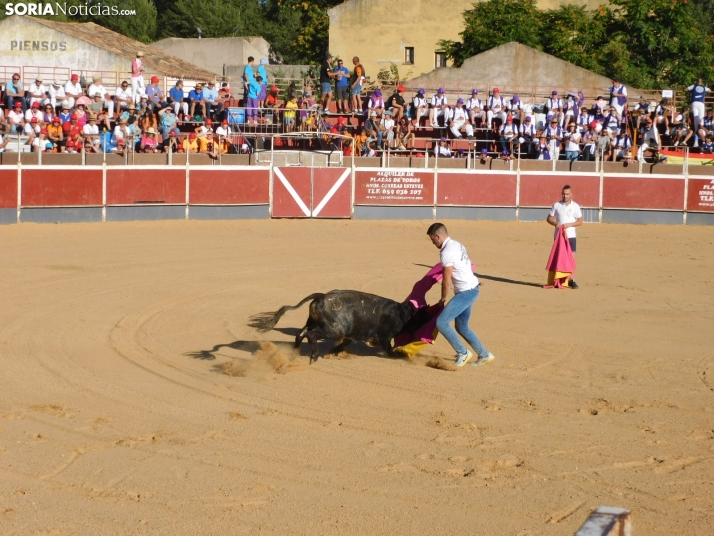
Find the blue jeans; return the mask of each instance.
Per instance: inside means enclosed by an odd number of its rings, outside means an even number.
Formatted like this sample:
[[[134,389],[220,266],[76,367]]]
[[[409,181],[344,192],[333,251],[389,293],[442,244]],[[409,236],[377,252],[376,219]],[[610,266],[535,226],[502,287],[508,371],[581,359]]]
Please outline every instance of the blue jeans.
[[[579,156],[579,151],[565,151],[567,160],[571,162],[576,161],[578,160]]]
[[[488,350],[484,347],[474,332],[468,326],[472,306],[479,294],[479,288],[478,286],[473,289],[461,292],[455,295],[448,303],[439,316],[436,324],[437,328],[451,345],[456,350],[458,354],[464,354],[467,350],[458,337],[457,332],[463,337],[473,349],[479,357],[484,357],[489,354]],[[456,332],[450,325],[451,321],[455,319]]]

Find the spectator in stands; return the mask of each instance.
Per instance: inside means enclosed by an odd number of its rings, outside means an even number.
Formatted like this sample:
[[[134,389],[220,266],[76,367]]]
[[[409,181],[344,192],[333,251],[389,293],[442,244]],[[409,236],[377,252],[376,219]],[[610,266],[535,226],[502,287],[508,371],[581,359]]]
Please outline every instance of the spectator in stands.
[[[161,148],[158,144],[156,136],[156,130],[153,128],[148,128],[144,133],[141,139],[140,144],[140,151],[144,153],[155,153],[160,152]]]
[[[250,56],[247,59],[247,63],[244,68],[242,77],[244,88],[244,93],[246,100],[248,94],[249,84],[255,80],[255,73],[253,67],[254,57]]]
[[[377,145],[381,147],[382,143],[382,131],[380,127],[380,120],[376,111],[373,110],[369,112],[369,116],[364,125],[363,130],[367,135],[369,137],[369,141],[376,139]]]
[[[644,96],[640,96],[638,103],[636,104],[631,116],[635,121],[631,124],[638,131],[640,127],[644,122],[644,117],[650,113],[650,108],[649,104]]]
[[[168,137],[170,132],[177,130],[178,119],[171,106],[167,104],[164,108],[159,111],[159,131],[163,139]]]
[[[551,159],[558,160],[560,152],[560,146],[563,136],[563,131],[559,124],[559,120],[557,116],[553,116],[550,121],[544,132],[549,144],[549,152]]]
[[[249,82],[246,107],[246,124],[258,125],[258,98],[262,81],[262,76],[256,76],[253,80]]]
[[[599,155],[600,160],[605,161],[611,155],[612,151],[612,139],[613,139],[611,130],[608,128],[604,128],[597,136],[596,141],[596,147],[597,155]]]
[[[14,152],[9,146],[11,139],[7,134],[7,130],[6,125],[0,125],[0,153],[9,152]]]
[[[223,119],[220,125],[216,129],[216,135],[220,137],[230,137],[232,134],[232,130],[227,119]]]
[[[74,108],[76,99],[83,95],[83,90],[81,85],[79,81],[79,76],[76,74],[72,74],[69,81],[65,84],[64,88],[67,100],[70,108]]]
[[[513,143],[514,139],[516,139],[518,131],[518,127],[514,125],[512,116],[508,116],[505,121],[501,126],[499,131],[501,148],[502,152],[507,150],[508,154],[512,153]]]
[[[429,110],[427,101],[425,97],[425,89],[422,88],[418,90],[416,94],[413,98],[412,104],[413,110],[413,118],[411,119],[416,119],[416,122],[412,125],[414,129],[420,128],[420,121],[422,117],[429,117]]]
[[[704,139],[710,134],[714,134],[714,110],[710,109],[702,119],[700,123],[700,127],[698,133],[699,139]]]
[[[521,152],[524,148],[528,158],[532,158],[535,152],[535,147],[538,141],[537,136],[537,130],[530,115],[527,115],[519,128],[519,141]]]
[[[502,125],[506,121],[505,104],[505,99],[500,94],[499,88],[494,88],[492,96],[488,98],[486,103],[487,109],[486,118],[487,116],[487,124],[489,129],[493,129],[493,119],[495,118],[500,120]]]
[[[595,132],[594,127],[596,123],[592,122],[581,134],[581,142],[583,143],[582,156],[584,161],[592,161],[595,159],[597,134]]]
[[[581,136],[578,132],[576,123],[572,122],[569,123],[567,128],[563,135],[564,139],[566,159],[570,162],[573,162],[578,160],[580,156],[580,146]]]
[[[55,111],[58,110],[58,106],[65,100],[66,96],[64,88],[59,80],[55,80],[48,90],[49,97],[51,105]]]
[[[558,90],[553,90],[550,98],[546,101],[545,105],[547,112],[547,120],[550,125],[553,118],[557,119],[558,124],[562,126],[563,124],[563,104],[562,100],[558,96]]]
[[[413,148],[416,137],[412,123],[415,120],[409,121],[406,117],[402,117],[397,127],[397,137],[398,149],[405,150]]]
[[[169,91],[168,100],[169,103],[173,109],[175,115],[178,116],[181,111],[185,117],[188,113],[188,103],[184,101],[183,80],[178,80],[173,88]]]
[[[272,86],[269,93],[266,97],[265,102],[265,107],[275,109],[273,108],[278,108],[279,104],[279,88],[276,86]]]
[[[621,121],[621,117],[619,113],[615,107],[610,107],[609,111],[605,116],[603,123],[603,127],[609,128],[615,135],[619,133]]]
[[[506,106],[507,116],[512,117],[514,123],[517,127],[522,123],[524,111],[523,104],[518,95],[514,95],[511,100],[507,101]]]
[[[333,72],[331,63],[332,55],[328,52],[325,59],[320,66],[320,73],[319,75],[323,102],[322,103],[323,110],[327,112],[329,111],[329,107],[332,97],[332,79],[337,76],[335,72]]]
[[[448,144],[448,141],[446,137],[441,137],[438,143],[434,147],[434,155],[437,157],[451,157],[452,153],[450,148]]]
[[[207,109],[207,115],[216,121],[220,121],[223,113],[223,105],[219,97],[218,92],[215,88],[215,82],[210,80],[207,84],[208,87],[204,91],[204,97]]]
[[[392,96],[391,95],[386,104],[386,109],[390,111],[396,122],[399,122],[405,113],[405,108],[406,104],[405,100],[402,96],[406,89],[404,86],[400,85],[396,89]]]
[[[33,118],[37,119],[40,124],[43,118],[43,113],[40,107],[40,103],[35,101],[31,106],[25,113],[25,121],[28,122]]]
[[[579,114],[576,121],[577,127],[580,134],[583,135],[587,129],[589,124],[593,120],[589,113],[589,111],[586,106],[581,106],[579,110]]]
[[[194,120],[196,116],[196,109],[199,109],[202,117],[206,118],[206,105],[203,93],[203,84],[199,82],[196,84],[195,88],[189,92],[190,111],[189,115],[191,116],[192,120]],[[252,67],[251,70],[252,73]]]
[[[261,58],[260,63],[257,69],[257,74],[262,78],[261,87],[258,99],[258,105],[261,109],[264,107],[266,96],[267,98],[267,88],[269,84],[269,80],[266,66],[268,65],[268,58]]]
[[[218,90],[219,99],[222,105],[224,110],[226,110],[230,104],[230,100],[234,97],[232,97],[228,83],[224,82],[221,85],[221,89]]]
[[[116,88],[115,95],[116,106],[120,114],[125,110],[127,110],[130,104],[134,103],[133,95],[129,87],[129,83],[126,81],[122,81],[120,85]]]
[[[9,129],[9,133],[20,133],[23,131],[25,124],[25,115],[23,112],[23,105],[21,101],[16,99],[13,108],[8,112],[6,120]]]
[[[88,123],[83,126],[82,131],[83,136],[85,140],[85,147],[86,145],[86,141],[90,141],[92,145],[98,149],[99,143],[99,129],[96,123],[97,117],[93,114],[87,116]]]
[[[24,99],[24,88],[18,73],[15,73],[5,85],[4,97],[5,103],[8,110],[13,110],[17,102],[20,102],[22,112],[26,111],[26,103]]]
[[[98,114],[102,110],[103,106],[102,97],[101,93],[97,92],[91,96],[91,100],[88,106],[88,111],[93,114]]]
[[[701,152],[705,154],[714,154],[714,134],[708,132],[703,140],[705,140],[701,145]],[[0,138],[0,142],[2,141]]]
[[[66,137],[65,152],[72,153],[77,153],[82,151],[83,145],[83,140],[81,134],[81,127],[78,123],[76,115],[73,115],[68,129],[65,129],[67,133]],[[63,128],[67,126],[66,124]]]
[[[139,127],[143,133],[144,132],[151,128],[156,132],[158,128],[158,120],[157,116],[150,107],[147,107],[141,115],[139,119]]]
[[[349,113],[350,95],[350,74],[349,69],[345,67],[342,60],[338,59],[337,65],[334,70],[335,81],[337,113]]]
[[[39,105],[48,97],[48,91],[41,78],[38,77],[32,85],[28,88],[29,98],[29,104],[30,106],[36,103]]]
[[[690,93],[691,107],[691,115],[693,119],[693,130],[696,134],[699,130],[699,126],[702,119],[705,115],[705,106],[704,101],[707,93],[711,93],[713,91],[703,84],[703,79],[699,78],[696,84],[691,85],[685,89]],[[695,148],[698,141],[697,136],[695,139]]]
[[[204,137],[210,131],[212,132],[213,125],[213,121],[209,118],[204,123],[197,126],[194,130],[199,138]]]
[[[622,129],[618,135],[613,139],[612,144],[613,150],[611,156],[613,161],[622,161],[629,164],[632,157],[631,151],[632,147],[632,141],[629,135],[625,129]]]
[[[381,90],[379,89],[375,89],[370,97],[368,101],[367,112],[370,116],[373,111],[379,116],[383,115],[385,110],[385,105]]]
[[[296,111],[298,108],[297,100],[297,96],[293,94],[289,97],[288,101],[284,105],[285,111],[283,115],[286,129],[287,132],[294,132],[296,124]]]
[[[692,137],[694,133],[690,126],[688,115],[688,113],[685,108],[682,113],[675,116],[675,120],[672,126],[672,134],[673,144],[675,147],[679,145],[687,145],[688,142]]]
[[[473,88],[471,96],[466,102],[465,107],[469,115],[469,121],[473,127],[482,124],[484,120],[483,105],[482,101],[478,97],[478,89]]]
[[[47,139],[48,130],[41,128],[36,138],[34,138],[31,144],[31,152],[45,152],[53,150],[53,146]]]
[[[125,141],[129,139],[131,135],[127,122],[127,118],[122,116],[118,120],[116,125],[113,131],[113,135],[115,142],[115,146],[117,140],[123,140]]]
[[[468,139],[472,139],[474,134],[473,127],[469,122],[468,117],[468,113],[464,106],[464,100],[459,97],[455,107],[447,112],[448,118],[448,125],[452,134],[456,138],[461,138],[461,129],[464,128]]]
[[[440,87],[435,95],[432,96],[430,104],[430,126],[433,128],[439,128],[438,118],[441,117],[445,119],[445,115],[448,103],[444,88]]]
[[[352,104],[352,113],[362,114],[362,104],[361,95],[362,85],[366,78],[364,67],[360,63],[359,59],[356,55],[352,60],[354,66],[354,70],[350,81]]]
[[[43,107],[42,122],[45,125],[49,125],[53,120],[55,116],[54,108],[51,103],[47,102]]]
[[[99,149],[99,144],[97,140],[97,144],[93,144],[91,140],[84,138],[83,139],[83,143],[82,148],[85,154],[86,153],[98,153],[100,148]]]
[[[165,107],[167,103],[164,98],[163,92],[159,85],[159,78],[156,76],[152,76],[150,80],[150,85],[146,88],[147,104],[154,112]]]
[[[541,136],[535,152],[537,160],[551,160],[551,153],[550,155],[551,146],[546,136]],[[557,126],[557,119],[554,120]]]
[[[174,129],[169,133],[168,137],[164,137],[162,144],[162,151],[165,153],[176,153],[181,152],[182,147],[179,142],[177,133]]]
[[[654,117],[654,123],[656,126],[665,123],[665,135],[670,136],[670,120],[674,120],[674,115],[675,109],[668,98],[663,98],[655,108]]]
[[[571,92],[568,93],[567,97],[563,103],[563,125],[567,127],[571,121],[575,121],[579,114],[579,110],[584,102],[584,95],[581,90],[578,95]]]
[[[513,156],[511,152],[507,150],[503,150],[499,155],[497,159],[507,161],[513,160]]]
[[[103,106],[106,108],[109,114],[113,118],[114,116],[115,104],[113,99],[109,92],[104,87],[101,83],[101,77],[97,76],[93,76],[93,82],[87,90],[87,95],[92,97],[98,93],[100,94]]]
[[[393,148],[393,143],[395,135],[395,122],[391,110],[387,110],[383,115],[381,121],[380,129],[382,133],[383,138],[385,141],[384,147],[388,148]]]
[[[65,144],[63,129],[60,117],[56,115],[53,118],[51,123],[46,127],[48,134],[47,138],[53,145],[57,152],[62,152]]]
[[[87,124],[87,115],[86,110],[84,104],[77,104],[75,107],[74,113],[77,117],[77,123],[81,129]]]
[[[622,117],[626,108],[627,102],[627,88],[617,79],[612,79],[613,86],[609,88],[610,96],[610,106],[615,108],[620,116]]]
[[[141,51],[137,51],[136,57],[131,66],[132,70],[131,81],[132,93],[135,103],[139,103],[139,99],[145,88],[143,75],[144,71],[143,60],[144,53]]]
[[[37,118],[33,117],[28,121],[26,122],[23,130],[23,134],[28,138],[25,144],[32,146],[33,142],[39,135],[41,127]]]

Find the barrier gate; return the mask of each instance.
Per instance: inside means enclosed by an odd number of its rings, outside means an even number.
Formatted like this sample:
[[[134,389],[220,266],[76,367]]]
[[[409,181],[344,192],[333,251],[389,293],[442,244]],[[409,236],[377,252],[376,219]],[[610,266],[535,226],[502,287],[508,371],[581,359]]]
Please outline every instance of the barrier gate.
[[[352,170],[348,168],[336,168],[274,167],[272,181],[272,217],[279,218],[350,218],[352,214]]]

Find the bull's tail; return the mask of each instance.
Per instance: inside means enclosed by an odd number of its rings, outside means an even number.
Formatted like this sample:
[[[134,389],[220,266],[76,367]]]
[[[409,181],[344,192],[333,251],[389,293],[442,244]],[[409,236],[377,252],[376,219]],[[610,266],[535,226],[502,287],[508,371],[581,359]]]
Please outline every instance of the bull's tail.
[[[315,299],[323,298],[326,295],[322,293],[316,293],[306,297],[294,306],[283,306],[278,311],[259,313],[250,317],[248,325],[254,328],[260,332],[266,332],[274,328],[279,320],[287,311],[297,309],[309,301]]]

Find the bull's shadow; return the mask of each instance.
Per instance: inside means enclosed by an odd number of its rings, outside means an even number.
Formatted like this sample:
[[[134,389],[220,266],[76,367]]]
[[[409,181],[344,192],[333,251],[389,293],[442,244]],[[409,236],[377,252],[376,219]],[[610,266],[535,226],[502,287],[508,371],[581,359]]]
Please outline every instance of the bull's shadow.
[[[279,346],[283,346],[289,344],[292,349],[293,341],[280,341],[270,340],[256,341],[237,340],[229,343],[220,343],[207,350],[199,350],[182,354],[193,359],[206,360],[216,360],[216,353],[225,348],[247,352],[253,354],[260,349],[260,342],[271,342]],[[396,357],[389,357],[380,347],[371,347],[365,343],[359,342],[352,342],[344,349],[348,354],[359,356],[367,356],[388,358],[392,359]],[[319,356],[323,357],[330,354],[335,345],[334,341],[327,340],[318,342]],[[276,327],[272,330],[294,337],[300,332],[300,328],[282,327]],[[300,356],[310,357],[310,347],[307,342],[303,342],[300,346],[299,351]]]
[[[539,288],[543,288],[543,284],[536,283],[516,280],[483,274],[478,273],[474,272],[477,277],[481,279],[486,280],[511,284],[518,285],[535,287]],[[431,268],[433,267],[425,264],[413,263],[417,266],[422,266],[427,268]]]

